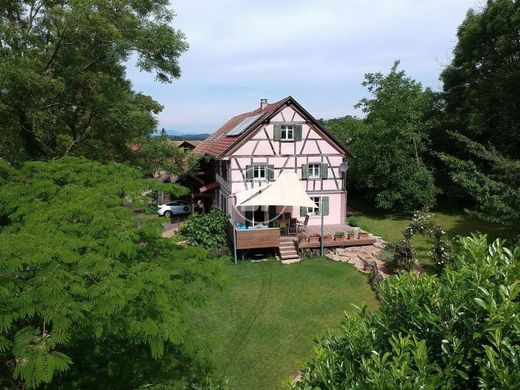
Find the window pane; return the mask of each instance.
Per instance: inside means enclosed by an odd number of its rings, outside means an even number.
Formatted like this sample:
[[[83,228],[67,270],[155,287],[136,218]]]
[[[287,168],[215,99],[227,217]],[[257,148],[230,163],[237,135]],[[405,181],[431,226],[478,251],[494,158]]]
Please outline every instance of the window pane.
[[[266,178],[266,167],[264,166],[259,166],[259,165],[253,167],[253,178],[259,179],[262,178]]]
[[[309,170],[309,177],[312,178],[317,178],[321,177],[320,171],[321,169],[320,164],[309,164],[308,168]]]

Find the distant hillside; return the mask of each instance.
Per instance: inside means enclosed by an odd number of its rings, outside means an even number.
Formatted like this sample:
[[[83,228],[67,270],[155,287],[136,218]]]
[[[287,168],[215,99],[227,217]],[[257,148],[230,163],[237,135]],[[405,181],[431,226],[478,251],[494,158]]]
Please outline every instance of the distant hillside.
[[[170,135],[169,133],[168,137],[173,140],[205,140],[211,134],[204,133],[200,133],[202,134],[188,134]]]
[[[201,141],[206,139],[211,134],[205,133],[200,133],[196,134],[190,133],[184,133],[174,130],[166,130],[162,129],[170,139],[175,140],[194,140]],[[152,136],[156,137],[160,136],[160,132],[158,131],[159,132]]]

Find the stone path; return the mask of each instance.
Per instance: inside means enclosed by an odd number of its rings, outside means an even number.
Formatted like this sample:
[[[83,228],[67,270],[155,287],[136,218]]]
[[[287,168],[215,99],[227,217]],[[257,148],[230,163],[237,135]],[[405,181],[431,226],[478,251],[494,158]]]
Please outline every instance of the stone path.
[[[327,257],[335,261],[345,262],[354,265],[355,268],[362,272],[367,273],[371,273],[371,263],[375,263],[379,271],[386,277],[390,275],[390,273],[386,266],[385,262],[379,259],[381,253],[386,244],[380,237],[374,236],[376,242],[371,245],[347,247],[343,248],[336,248],[333,254],[326,254]]]

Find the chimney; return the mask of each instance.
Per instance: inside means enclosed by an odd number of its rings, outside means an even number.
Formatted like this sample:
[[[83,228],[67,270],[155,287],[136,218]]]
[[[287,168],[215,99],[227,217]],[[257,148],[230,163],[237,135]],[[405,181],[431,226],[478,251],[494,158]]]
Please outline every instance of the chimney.
[[[268,100],[266,99],[260,99],[260,106],[261,110],[265,109],[266,108],[268,104]]]

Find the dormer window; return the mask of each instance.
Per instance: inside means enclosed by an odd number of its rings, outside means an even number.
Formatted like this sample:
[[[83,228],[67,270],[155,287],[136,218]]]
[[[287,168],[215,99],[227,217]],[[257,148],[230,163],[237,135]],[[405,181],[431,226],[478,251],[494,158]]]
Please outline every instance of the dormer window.
[[[294,126],[292,125],[282,125],[281,128],[281,135],[280,140],[283,141],[293,141],[294,139]]]

